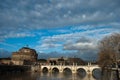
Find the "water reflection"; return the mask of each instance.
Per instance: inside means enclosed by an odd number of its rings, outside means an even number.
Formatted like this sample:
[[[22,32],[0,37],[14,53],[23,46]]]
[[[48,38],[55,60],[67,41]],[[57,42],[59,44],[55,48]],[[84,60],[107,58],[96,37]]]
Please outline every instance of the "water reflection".
[[[95,69],[91,72],[93,73],[92,76],[96,79],[100,79],[101,77],[101,69]],[[97,73],[97,74],[96,75],[96,73]]]
[[[78,78],[79,76],[80,78],[81,79],[82,79],[87,75],[85,70],[81,68],[80,67],[77,71]]]
[[[10,74],[12,73],[1,74],[0,76],[0,80],[99,80],[101,79],[96,79],[93,77],[91,76],[93,75],[87,75],[83,77],[84,76],[80,76],[77,74],[72,74],[64,73],[66,74],[60,73],[40,73],[36,72],[38,73],[14,73]]]
[[[52,73],[57,73],[55,74],[59,73],[59,72],[58,68],[53,68],[52,71]]]
[[[44,67],[42,71],[43,73],[47,73],[48,72],[48,68]]]
[[[71,75],[72,73],[71,69],[67,68],[66,67],[63,71],[63,74],[66,75]]]

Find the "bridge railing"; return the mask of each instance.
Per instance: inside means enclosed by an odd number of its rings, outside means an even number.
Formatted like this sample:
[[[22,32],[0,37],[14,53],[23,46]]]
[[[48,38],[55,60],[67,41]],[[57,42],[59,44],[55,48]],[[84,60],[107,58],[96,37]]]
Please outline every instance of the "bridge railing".
[[[89,63],[86,65],[78,65],[77,63],[69,64],[61,64],[63,63],[59,64],[54,64],[48,63],[50,64],[43,63],[45,64],[38,64],[41,66],[91,66],[100,67],[97,65],[93,65],[90,63]]]

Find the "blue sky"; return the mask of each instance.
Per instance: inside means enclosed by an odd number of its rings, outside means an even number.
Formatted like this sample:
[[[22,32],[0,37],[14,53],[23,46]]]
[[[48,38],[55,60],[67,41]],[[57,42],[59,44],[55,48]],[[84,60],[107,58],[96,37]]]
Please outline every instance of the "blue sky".
[[[85,59],[94,59],[98,52],[98,42],[103,38],[113,33],[119,33],[120,31],[120,0],[0,0],[0,57],[4,57],[4,56],[8,57],[12,54],[10,53],[18,50],[22,47],[29,45],[30,48],[34,48],[38,53],[40,58],[57,57],[63,56],[70,57],[76,56]]]

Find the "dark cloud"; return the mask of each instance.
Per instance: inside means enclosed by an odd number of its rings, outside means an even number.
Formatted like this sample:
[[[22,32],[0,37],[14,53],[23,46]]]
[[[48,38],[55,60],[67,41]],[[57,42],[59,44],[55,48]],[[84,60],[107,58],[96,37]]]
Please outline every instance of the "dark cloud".
[[[77,56],[79,56],[83,59],[89,61],[97,61],[98,59],[98,50],[89,50],[89,49],[85,51],[78,51]],[[83,53],[83,54],[82,55],[82,53]]]
[[[81,37],[80,39],[73,43],[71,42],[65,44],[64,46],[64,50],[72,50],[70,51],[74,50],[78,51],[77,52],[73,54],[80,57],[85,60],[96,61],[98,56],[98,50],[97,41],[94,40],[96,39],[92,39],[87,37]]]
[[[66,52],[64,53],[58,52],[44,53],[38,53],[38,58],[41,59],[42,58],[43,59],[54,58],[67,57],[73,57],[80,58],[86,61],[96,61],[98,56],[97,51],[89,51],[89,50],[85,52],[80,51],[74,52],[70,51],[72,52]]]
[[[77,54],[74,52],[60,53],[62,52],[51,52],[49,53],[38,53],[38,58],[43,58],[47,59],[50,58],[54,58],[67,57],[75,57],[75,56],[80,58],[80,56],[74,54]]]
[[[77,39],[77,41],[73,43],[74,42],[65,43],[64,45],[64,49],[67,50],[84,50],[82,51],[87,50],[92,50],[97,49],[97,42],[96,44],[97,40],[96,42],[93,38],[93,40],[90,38],[85,37],[81,37],[81,39],[80,37],[78,41]]]
[[[11,0],[13,1],[7,0],[5,0],[0,2],[0,19],[1,17],[0,23],[1,27],[11,28],[13,27],[15,28],[22,27],[30,29],[51,27],[60,26],[70,25],[79,24],[94,24],[99,23],[97,24],[103,23],[118,22],[120,21],[119,19],[120,7],[119,5],[120,1],[118,0],[105,0],[107,1],[99,0],[86,0],[82,1],[78,0],[68,0],[70,1],[63,0],[57,1],[51,0],[53,1],[47,0]]]
[[[1,48],[0,51],[0,58],[4,58],[11,57],[11,55],[12,53],[6,50]]]
[[[78,41],[77,39],[77,43],[82,42],[80,43],[92,42],[92,40],[86,37],[81,37]]]

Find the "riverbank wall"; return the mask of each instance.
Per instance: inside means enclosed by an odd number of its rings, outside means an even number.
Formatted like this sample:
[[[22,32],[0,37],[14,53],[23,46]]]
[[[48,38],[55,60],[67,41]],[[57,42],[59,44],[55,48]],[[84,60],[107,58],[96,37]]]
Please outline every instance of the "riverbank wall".
[[[5,73],[10,72],[14,73],[19,72],[30,72],[31,70],[31,66],[26,66],[14,65],[0,65],[0,73]]]

